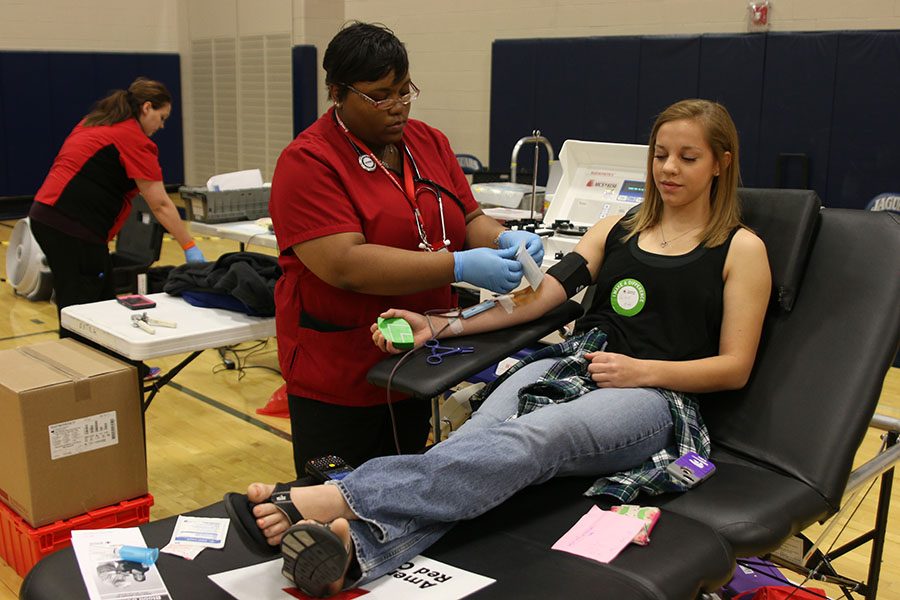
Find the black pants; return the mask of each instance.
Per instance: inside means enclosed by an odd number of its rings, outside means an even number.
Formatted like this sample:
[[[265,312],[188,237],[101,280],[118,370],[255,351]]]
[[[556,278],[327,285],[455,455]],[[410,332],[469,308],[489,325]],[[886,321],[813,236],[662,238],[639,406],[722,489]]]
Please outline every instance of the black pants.
[[[305,476],[304,465],[309,459],[331,454],[339,456],[352,466],[358,466],[370,458],[396,454],[391,415],[387,405],[368,407],[352,407],[331,404],[293,395],[288,395],[292,433],[294,461],[298,477]],[[401,453],[418,453],[424,449],[430,429],[431,406],[429,400],[409,399],[392,404]]]
[[[60,311],[67,306],[112,299],[114,298],[114,288],[111,270],[111,259],[108,246],[104,244],[91,244],[36,221],[30,221],[31,230],[46,258],[52,276],[58,317]],[[60,337],[67,337],[67,333],[60,327]]]

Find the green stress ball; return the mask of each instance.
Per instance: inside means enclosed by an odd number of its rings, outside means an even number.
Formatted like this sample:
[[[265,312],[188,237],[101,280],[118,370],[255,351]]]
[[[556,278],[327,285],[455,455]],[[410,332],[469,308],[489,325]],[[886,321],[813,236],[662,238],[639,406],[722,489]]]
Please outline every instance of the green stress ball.
[[[408,322],[401,318],[386,318],[378,317],[377,322],[377,326],[385,338],[393,344],[395,348],[404,350],[414,348],[414,338],[412,330]]]

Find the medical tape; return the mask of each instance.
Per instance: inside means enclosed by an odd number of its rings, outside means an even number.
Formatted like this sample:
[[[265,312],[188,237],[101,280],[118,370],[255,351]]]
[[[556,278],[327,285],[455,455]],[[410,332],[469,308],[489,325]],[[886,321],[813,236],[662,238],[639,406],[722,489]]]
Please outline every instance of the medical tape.
[[[508,314],[512,313],[515,308],[515,303],[510,295],[506,294],[506,295],[499,296],[495,299],[500,305]]]
[[[90,399],[91,395],[90,384],[90,379],[82,374],[77,372],[57,361],[29,347],[21,347],[16,349],[21,353],[59,372],[68,377],[72,380],[76,399],[76,401],[81,401]]]
[[[450,332],[454,334],[458,334],[462,332],[464,328],[462,319],[454,317],[450,317],[448,321],[448,327]]]
[[[517,251],[516,257],[523,266],[524,276],[531,286],[533,290],[537,290],[543,279],[544,275],[535,261],[528,252],[524,242],[521,242]]]

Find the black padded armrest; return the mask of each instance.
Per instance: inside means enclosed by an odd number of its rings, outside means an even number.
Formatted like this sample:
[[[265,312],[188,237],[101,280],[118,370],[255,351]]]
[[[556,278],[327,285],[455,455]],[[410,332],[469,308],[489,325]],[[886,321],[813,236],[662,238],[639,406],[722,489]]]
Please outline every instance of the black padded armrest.
[[[739,193],[742,205],[742,221],[759,235],[765,243],[772,273],[774,301],[786,312],[793,308],[811,249],[821,203],[816,193],[812,190],[760,189],[740,188]]]
[[[421,398],[432,398],[511,354],[581,316],[584,307],[571,300],[533,321],[505,329],[469,336],[450,338],[441,342],[448,346],[471,346],[476,349],[473,353],[447,356],[441,365],[430,365],[425,362],[427,351],[423,348],[414,349],[415,356],[408,357],[394,375],[391,385],[391,390]],[[386,387],[391,371],[403,355],[397,355],[380,362],[369,370],[366,380],[377,386]]]

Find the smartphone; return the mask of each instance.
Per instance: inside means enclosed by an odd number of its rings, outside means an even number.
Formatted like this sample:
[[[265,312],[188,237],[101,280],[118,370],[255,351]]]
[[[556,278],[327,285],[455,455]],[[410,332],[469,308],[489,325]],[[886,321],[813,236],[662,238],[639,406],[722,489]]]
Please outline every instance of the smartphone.
[[[334,455],[327,455],[327,456],[311,459],[305,465],[305,469],[306,473],[322,483],[329,480],[338,480],[342,479],[354,469],[342,459]]]
[[[671,463],[667,466],[667,470],[671,479],[688,487],[694,487],[715,473],[715,466],[709,461],[692,452],[688,452]]]
[[[132,310],[140,310],[152,308],[156,306],[155,302],[144,296],[137,294],[130,294],[126,295],[121,295],[116,297],[116,300],[121,304]]]

